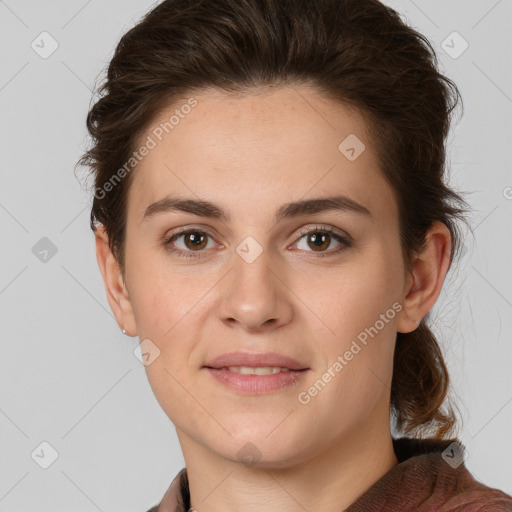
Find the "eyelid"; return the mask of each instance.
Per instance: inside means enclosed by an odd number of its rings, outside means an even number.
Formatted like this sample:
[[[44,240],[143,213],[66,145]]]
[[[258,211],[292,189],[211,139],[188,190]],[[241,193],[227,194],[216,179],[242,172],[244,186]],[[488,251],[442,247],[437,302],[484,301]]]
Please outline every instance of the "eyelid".
[[[204,227],[199,225],[186,225],[188,226],[179,227],[175,229],[170,232],[166,232],[162,238],[162,244],[168,242],[169,240],[182,234],[186,234],[192,232],[197,232],[206,235],[213,239],[214,239],[218,236],[214,230],[208,227]],[[221,244],[217,244],[221,247],[225,247]]]
[[[344,240],[348,243],[353,243],[352,237],[345,232],[333,226],[325,224],[317,223],[318,224],[313,224],[306,228],[302,228],[297,232],[296,236],[301,237],[315,231],[324,232],[338,236]]]

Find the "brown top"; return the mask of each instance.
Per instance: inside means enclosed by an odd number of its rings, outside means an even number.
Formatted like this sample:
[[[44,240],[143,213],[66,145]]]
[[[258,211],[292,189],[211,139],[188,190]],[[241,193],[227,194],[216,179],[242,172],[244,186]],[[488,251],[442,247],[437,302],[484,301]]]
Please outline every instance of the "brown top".
[[[455,439],[449,440],[403,438],[393,440],[393,445],[399,463],[377,481],[351,505],[343,512],[398,512],[402,511],[439,512],[512,512],[512,497],[497,489],[488,487],[474,479],[463,463],[465,449],[461,442]],[[183,468],[174,479],[159,505],[153,507],[147,512],[188,512],[190,504],[187,470]]]

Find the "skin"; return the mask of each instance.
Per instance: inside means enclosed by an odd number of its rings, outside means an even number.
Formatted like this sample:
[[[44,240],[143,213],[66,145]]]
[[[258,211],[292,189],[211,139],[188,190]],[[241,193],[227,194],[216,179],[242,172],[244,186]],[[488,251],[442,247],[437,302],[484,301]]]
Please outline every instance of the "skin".
[[[449,265],[451,237],[444,223],[432,224],[424,251],[415,257],[412,273],[406,272],[400,249],[397,203],[393,191],[383,177],[362,116],[358,112],[328,98],[308,85],[257,90],[241,96],[210,89],[193,94],[199,104],[137,165],[128,200],[125,280],[108,246],[108,237],[101,227],[96,234],[96,251],[110,306],[121,328],[141,340],[150,339],[161,353],[145,370],[159,404],[175,425],[189,476],[192,506],[200,512],[281,510],[286,511],[342,511],[397,463],[390,433],[389,400],[396,332],[412,332],[437,300]],[[203,367],[210,358],[236,350],[263,353],[271,350],[297,359],[311,368],[299,385],[260,396],[241,395],[216,382]],[[339,211],[307,214],[273,224],[274,213],[282,204],[303,199],[327,197],[336,193],[347,195],[370,210],[372,217]],[[400,310],[307,405],[298,402],[298,393],[307,390],[343,354],[362,331],[374,324],[395,303],[402,305]],[[142,222],[145,207],[169,194],[211,201],[231,213],[230,222],[179,212],[166,212]],[[188,226],[206,231],[209,236],[201,247],[204,258],[184,258],[170,252],[161,241],[177,228]],[[335,254],[342,244],[332,237],[320,250],[299,230],[329,227],[353,240],[352,245]],[[367,147],[357,159],[351,162],[337,148],[349,134],[355,134]],[[260,257],[248,264],[235,250],[248,235],[263,248]],[[249,442],[257,448],[254,465],[244,463],[237,454]],[[174,239],[174,249],[198,253],[189,236]],[[152,126],[169,118],[178,106],[167,108]]]

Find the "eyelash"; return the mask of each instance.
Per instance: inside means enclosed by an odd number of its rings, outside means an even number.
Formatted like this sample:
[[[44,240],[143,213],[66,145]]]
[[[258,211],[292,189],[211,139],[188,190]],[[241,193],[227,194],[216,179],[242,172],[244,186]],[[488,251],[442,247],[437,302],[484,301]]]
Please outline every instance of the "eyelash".
[[[316,257],[326,257],[338,254],[352,246],[352,243],[346,238],[334,232],[333,228],[317,227],[307,230],[301,230],[297,242],[301,240],[305,236],[311,234],[326,234],[333,238],[337,241],[341,243],[340,247],[334,250],[328,252],[324,251],[320,251]],[[163,244],[170,252],[184,258],[200,258],[205,257],[205,250],[195,251],[184,251],[170,248],[172,242],[179,238],[180,236],[195,233],[212,237],[209,233],[199,229],[189,228],[185,228],[164,239]],[[314,251],[305,251],[308,252],[316,252]]]

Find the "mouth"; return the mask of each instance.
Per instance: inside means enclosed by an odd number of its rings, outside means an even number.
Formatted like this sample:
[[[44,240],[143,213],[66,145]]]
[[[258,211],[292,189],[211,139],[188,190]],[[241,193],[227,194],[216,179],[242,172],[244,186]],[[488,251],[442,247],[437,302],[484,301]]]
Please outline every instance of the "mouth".
[[[232,372],[244,375],[267,375],[276,374],[282,372],[289,372],[290,370],[289,368],[274,367],[266,366],[268,367],[258,367],[236,366],[229,366],[231,367],[215,368],[209,368],[211,369],[228,370]],[[292,370],[293,371],[305,371],[303,370]]]
[[[293,358],[272,352],[266,353],[260,353],[240,352],[241,351],[223,354],[206,363],[205,367],[212,369],[228,369],[233,372],[244,374],[251,374],[264,375],[281,372],[306,370],[310,367]]]
[[[222,355],[209,362],[203,367],[218,383],[239,394],[259,395],[266,394],[298,385],[310,368],[292,358],[274,353],[259,354],[253,353],[236,352]]]
[[[213,368],[206,367],[204,368],[217,384],[219,383],[226,389],[237,394],[248,395],[262,395],[284,390],[295,387],[302,383],[305,375],[309,373],[308,369],[296,370],[292,370],[285,368],[252,367],[248,368],[239,367]]]

